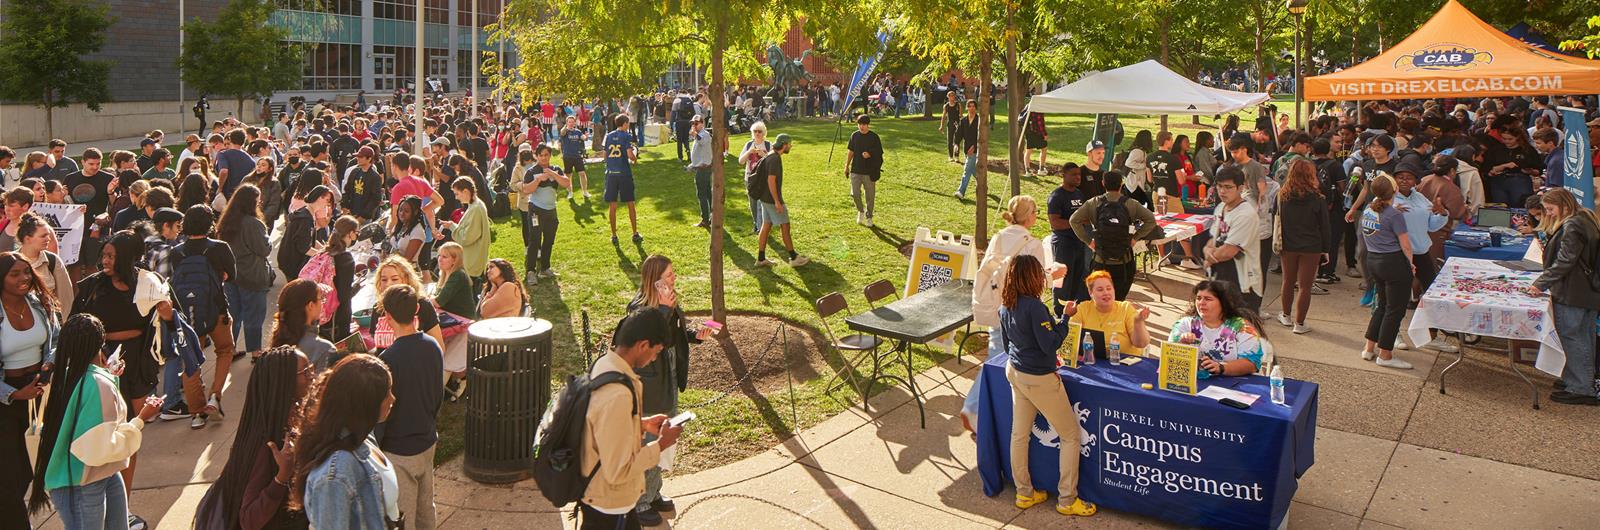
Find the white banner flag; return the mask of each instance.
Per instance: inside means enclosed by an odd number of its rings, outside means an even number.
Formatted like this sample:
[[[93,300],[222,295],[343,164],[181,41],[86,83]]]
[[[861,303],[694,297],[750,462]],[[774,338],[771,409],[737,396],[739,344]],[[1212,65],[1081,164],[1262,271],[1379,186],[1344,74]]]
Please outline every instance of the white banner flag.
[[[30,210],[40,215],[54,228],[59,244],[58,256],[68,264],[74,264],[78,261],[86,227],[85,220],[87,205],[57,204],[34,202]]]

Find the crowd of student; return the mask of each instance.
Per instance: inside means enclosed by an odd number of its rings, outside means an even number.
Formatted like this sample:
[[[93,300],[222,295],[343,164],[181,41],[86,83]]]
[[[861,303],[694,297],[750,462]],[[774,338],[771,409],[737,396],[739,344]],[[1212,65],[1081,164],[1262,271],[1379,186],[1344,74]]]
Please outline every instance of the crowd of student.
[[[1298,335],[1312,331],[1306,323],[1312,295],[1329,293],[1317,284],[1339,283],[1338,249],[1345,248],[1346,276],[1360,279],[1370,313],[1360,357],[1391,369],[1411,369],[1392,350],[1406,347],[1397,335],[1405,313],[1431,285],[1444,258],[1443,241],[1489,203],[1528,207],[1532,220],[1520,229],[1544,241],[1543,270],[1528,294],[1549,298],[1567,364],[1550,400],[1563,404],[1597,405],[1595,377],[1596,316],[1600,306],[1600,287],[1594,279],[1600,221],[1563,186],[1559,121],[1542,98],[1490,98],[1471,106],[1447,101],[1377,102],[1319,113],[1305,130],[1290,129],[1266,107],[1252,132],[1238,131],[1237,117],[1229,117],[1220,146],[1204,131],[1192,147],[1186,136],[1142,131],[1105,171],[1106,146],[1097,140],[1087,144],[1087,164],[1064,163],[1045,210],[1053,233],[1048,242],[1030,235],[1040,210],[1030,195],[1012,197],[1003,215],[1008,226],[994,234],[986,248],[973,301],[975,323],[990,326],[990,355],[1008,354],[1015,426],[1029,423],[1040,413],[1054,426],[1077,423],[1055,371],[1069,322],[1080,323],[1099,356],[1112,346],[1142,351],[1149,343],[1148,309],[1126,300],[1134,278],[1136,242],[1162,239],[1155,213],[1210,209],[1211,219],[1196,243],[1171,244],[1169,258],[1187,269],[1205,269],[1193,289],[1189,312],[1171,327],[1167,339],[1200,347],[1200,378],[1261,373],[1268,351],[1262,309],[1268,273],[1281,273],[1280,307],[1275,320]],[[1019,509],[1043,502],[1047,495],[1033,490],[1028,469],[1029,430],[1014,428],[1010,453]],[[1095,506],[1076,498],[1077,457],[1071,453],[1062,456],[1057,511],[1069,515],[1093,515]],[[970,176],[974,130],[982,122],[973,105],[953,126],[953,99],[942,127],[951,127],[952,160],[956,143],[968,152],[969,168],[962,178],[962,191]],[[976,388],[963,407],[962,420],[969,431],[976,425]],[[1452,352],[1459,348],[1437,333],[1423,348]],[[1077,429],[1064,428],[1061,448],[1075,453]],[[1041,300],[1053,281],[1052,302]],[[1572,98],[1568,103],[1583,108],[1584,98]]]
[[[14,472],[0,483],[0,526],[23,528],[52,508],[67,529],[146,526],[127,510],[144,427],[159,420],[187,420],[193,430],[230,417],[240,422],[225,468],[196,513],[199,528],[393,528],[434,528],[432,477],[439,407],[465,392],[466,326],[475,320],[526,314],[528,285],[555,275],[551,261],[558,189],[586,186],[586,142],[594,133],[573,116],[559,130],[560,140],[548,142],[517,106],[475,105],[442,97],[424,101],[425,127],[414,131],[410,106],[294,108],[268,127],[216,121],[208,138],[189,134],[175,166],[158,130],[143,141],[140,152],[84,150],[75,160],[60,140],[5,175],[4,218],[0,220],[0,306],[0,363],[6,372],[0,391],[0,456]],[[672,411],[686,378],[688,346],[713,332],[682,317],[670,260],[655,255],[641,265],[645,286],[629,308],[666,317],[678,331],[650,340],[670,347],[660,364],[639,364],[646,412]],[[628,114],[615,114],[602,144],[608,201],[631,203],[635,142]],[[527,249],[525,272],[488,255],[491,207],[508,214],[520,209]],[[54,222],[30,210],[36,201],[83,205],[87,225],[75,264],[65,262]],[[780,155],[792,146],[781,134],[776,145],[763,146],[768,187],[768,226],[782,216]],[[651,486],[634,493],[626,508],[648,523],[672,505],[660,495],[660,475],[641,470],[638,480]],[[225,406],[223,397],[235,359],[249,354],[251,373],[243,404]],[[30,462],[25,440],[30,429],[41,433],[38,457]],[[553,166],[551,143],[560,145],[566,168]],[[0,164],[9,169],[16,154],[0,146]],[[268,315],[268,295],[279,284],[275,313]],[[709,135],[698,135],[696,149],[709,151]],[[210,385],[201,371],[211,361]]]

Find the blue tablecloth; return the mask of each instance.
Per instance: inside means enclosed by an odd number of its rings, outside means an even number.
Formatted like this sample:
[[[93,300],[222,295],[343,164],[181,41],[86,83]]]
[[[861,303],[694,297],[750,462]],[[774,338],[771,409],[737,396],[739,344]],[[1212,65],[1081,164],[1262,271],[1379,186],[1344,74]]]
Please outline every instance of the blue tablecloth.
[[[1274,405],[1268,398],[1268,378],[1257,376],[1202,380],[1201,389],[1213,384],[1236,385],[1233,389],[1262,396],[1248,409],[1236,410],[1204,397],[1140,388],[1140,383],[1156,383],[1157,361],[1150,358],[1131,367],[1104,362],[1059,371],[1079,418],[1080,460],[1079,496],[1109,509],[1143,514],[1187,526],[1218,528],[1276,528],[1286,515],[1300,476],[1313,465],[1318,386],[1313,383],[1286,380],[1287,406]],[[982,368],[977,443],[979,469],[985,495],[995,496],[1013,485],[1010,469],[1011,393],[1005,374],[1007,355],[993,355]],[[1055,493],[1059,474],[1059,439],[1042,416],[1035,417],[1029,462],[1034,488]]]
[[[1520,260],[1531,244],[1532,237],[1504,237],[1500,247],[1489,246],[1490,236],[1488,232],[1468,227],[1459,227],[1445,243],[1445,258],[1456,257],[1490,260]]]

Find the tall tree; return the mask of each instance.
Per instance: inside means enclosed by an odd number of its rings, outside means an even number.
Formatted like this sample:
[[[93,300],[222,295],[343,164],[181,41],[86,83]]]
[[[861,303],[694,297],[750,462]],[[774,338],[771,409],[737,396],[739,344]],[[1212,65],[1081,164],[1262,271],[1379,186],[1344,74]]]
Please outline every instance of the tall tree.
[[[761,60],[765,46],[781,42],[786,31],[801,20],[817,45],[851,57],[860,57],[876,47],[872,37],[878,22],[846,0],[528,0],[510,0],[502,21],[492,29],[496,37],[514,44],[522,56],[536,59],[522,62],[512,75],[497,77],[500,87],[529,99],[540,93],[557,93],[576,98],[621,97],[642,93],[654,86],[655,78],[677,61],[702,61],[710,66],[707,93],[712,109],[710,125],[713,139],[712,218],[709,249],[712,319],[726,323],[724,284],[725,193],[724,158],[728,145],[725,93],[729,75],[736,79],[764,78],[771,74]]]
[[[230,0],[213,23],[195,19],[184,23],[185,41],[178,62],[182,79],[200,93],[230,96],[236,100],[238,115],[243,116],[243,100],[271,95],[273,91],[299,87],[302,74],[302,45],[286,42],[290,36],[288,30],[268,22],[276,7],[272,0]]]
[[[46,110],[47,135],[54,139],[53,110],[73,103],[82,103],[97,113],[101,108],[100,104],[108,99],[109,62],[85,60],[84,56],[99,52],[105,41],[104,31],[112,24],[106,5],[82,0],[9,0],[3,7],[4,22],[0,24],[0,64],[6,65],[7,72],[0,76],[0,99],[30,103]]]

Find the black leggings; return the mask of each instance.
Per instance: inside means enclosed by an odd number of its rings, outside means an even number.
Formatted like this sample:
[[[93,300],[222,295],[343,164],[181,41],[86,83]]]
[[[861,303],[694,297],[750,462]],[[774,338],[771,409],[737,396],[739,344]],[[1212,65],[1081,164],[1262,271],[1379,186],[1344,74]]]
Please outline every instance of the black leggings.
[[[1344,221],[1344,210],[1340,208],[1329,208],[1329,221],[1330,235],[1325,251],[1329,257],[1328,262],[1320,267],[1320,274],[1329,276],[1336,275],[1339,262],[1339,249],[1343,246],[1345,253],[1344,265],[1353,268],[1356,264],[1355,239],[1355,231],[1352,225]]]
[[[30,528],[29,514],[24,500],[33,476],[31,463],[28,458],[25,433],[28,428],[29,405],[35,400],[17,400],[8,405],[0,405],[0,463],[10,470],[0,477],[0,528]],[[31,376],[4,379],[8,384],[20,389],[32,380]]]
[[[530,204],[525,214],[523,227],[525,232],[527,245],[525,257],[525,269],[529,272],[536,272],[550,269],[550,258],[559,221],[555,210],[545,210]],[[530,226],[533,219],[537,219],[537,226]]]
[[[957,127],[953,124],[946,127],[947,148],[948,156],[952,158],[957,158],[961,153],[958,137]]]
[[[1366,256],[1366,268],[1376,289],[1376,300],[1365,335],[1365,339],[1376,342],[1380,350],[1392,350],[1409,302],[1413,278],[1412,265],[1402,252],[1382,253],[1368,252]]]

